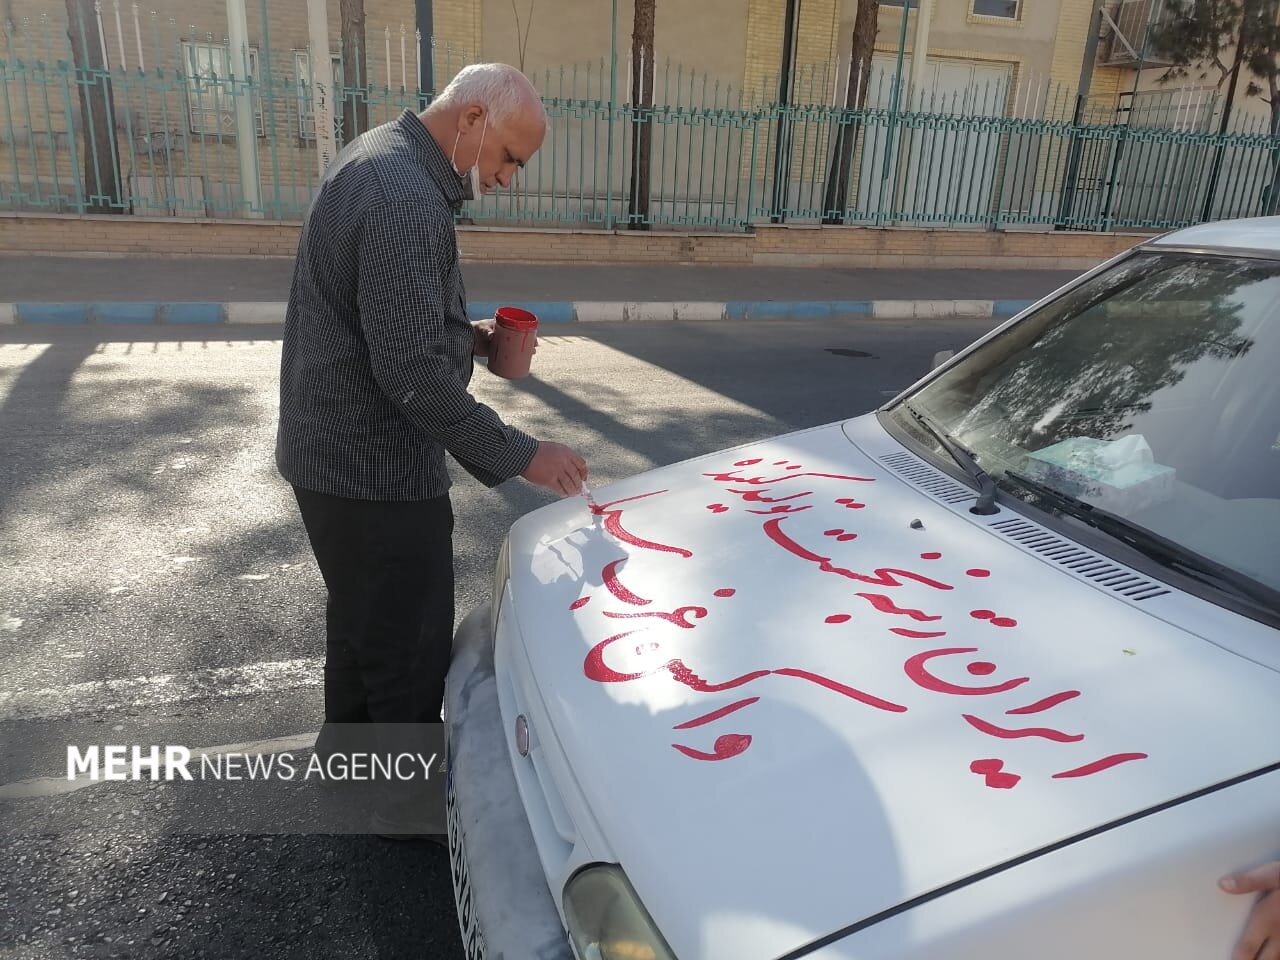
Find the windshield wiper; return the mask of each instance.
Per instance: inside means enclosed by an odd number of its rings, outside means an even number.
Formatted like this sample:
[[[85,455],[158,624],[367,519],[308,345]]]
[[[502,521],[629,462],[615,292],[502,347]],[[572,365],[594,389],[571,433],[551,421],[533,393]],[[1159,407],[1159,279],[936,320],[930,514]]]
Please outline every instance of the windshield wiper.
[[[1276,592],[1261,584],[1256,583],[1232,568],[1187,549],[1179,544],[1120,516],[1012,470],[1004,472],[1005,479],[1051,503],[1057,512],[1070,516],[1116,539],[1160,564],[1274,614],[1280,609]]]
[[[943,448],[964,471],[979,487],[979,498],[970,508],[970,512],[979,515],[992,515],[998,513],[999,509],[995,502],[998,488],[996,482],[977,462],[973,454],[908,402],[904,401],[903,405],[909,413]]]

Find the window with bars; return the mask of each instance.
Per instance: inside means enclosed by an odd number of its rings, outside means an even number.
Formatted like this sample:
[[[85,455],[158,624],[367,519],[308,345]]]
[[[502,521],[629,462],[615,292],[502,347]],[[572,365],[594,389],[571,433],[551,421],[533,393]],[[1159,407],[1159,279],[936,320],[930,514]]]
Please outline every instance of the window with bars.
[[[232,74],[229,44],[183,41],[182,48],[190,129],[192,133],[212,136],[231,137],[236,136],[236,111],[235,89],[231,81]],[[260,98],[255,90],[253,97],[256,136],[265,137],[264,116]],[[250,82],[256,81],[258,73],[258,51],[251,46],[248,51]]]

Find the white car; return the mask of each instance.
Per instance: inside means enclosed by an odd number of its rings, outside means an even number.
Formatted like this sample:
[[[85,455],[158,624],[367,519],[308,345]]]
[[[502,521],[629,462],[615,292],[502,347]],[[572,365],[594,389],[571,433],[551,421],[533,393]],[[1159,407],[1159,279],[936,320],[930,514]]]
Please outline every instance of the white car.
[[[573,497],[520,518],[502,549],[491,601],[460,626],[448,685],[450,846],[467,956],[596,960],[777,960],[1226,959],[1251,904],[1216,889],[1218,876],[1280,855],[1280,220],[1257,220],[1194,227],[1145,244],[1091,272],[974,344],[878,411],[648,472],[595,492],[595,508]]]

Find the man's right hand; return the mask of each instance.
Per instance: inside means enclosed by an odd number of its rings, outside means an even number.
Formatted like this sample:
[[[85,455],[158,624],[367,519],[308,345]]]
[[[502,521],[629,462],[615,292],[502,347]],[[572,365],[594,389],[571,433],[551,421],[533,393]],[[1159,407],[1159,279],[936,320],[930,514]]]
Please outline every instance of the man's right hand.
[[[539,441],[535,455],[521,476],[529,482],[564,496],[571,496],[580,493],[589,473],[585,460],[572,449],[559,443]]]

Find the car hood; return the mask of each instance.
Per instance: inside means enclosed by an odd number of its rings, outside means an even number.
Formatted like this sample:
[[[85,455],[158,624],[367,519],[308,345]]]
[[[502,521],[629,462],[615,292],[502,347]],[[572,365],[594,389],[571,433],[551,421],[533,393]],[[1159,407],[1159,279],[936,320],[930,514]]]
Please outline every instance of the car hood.
[[[594,514],[576,497],[526,516],[511,531],[511,597],[533,678],[576,785],[609,846],[678,957],[774,958],[1002,864],[1280,759],[1280,676],[1174,626],[1138,602],[1078,577],[984,527],[989,521],[943,503],[900,476],[903,467],[925,486],[951,482],[892,443],[872,417],[856,427],[896,452],[897,472],[851,443],[839,424],[818,428],[646,473],[597,492]]]

